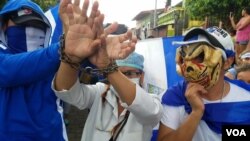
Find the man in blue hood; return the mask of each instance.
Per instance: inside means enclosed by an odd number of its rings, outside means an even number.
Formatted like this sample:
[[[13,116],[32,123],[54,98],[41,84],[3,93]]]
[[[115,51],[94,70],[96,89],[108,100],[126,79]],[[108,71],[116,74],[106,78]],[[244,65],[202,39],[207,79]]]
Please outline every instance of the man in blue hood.
[[[50,88],[50,83],[59,65],[59,56],[58,52],[59,44],[54,44],[48,47],[51,33],[51,27],[41,8],[36,4],[28,0],[9,0],[0,12],[1,21],[0,40],[0,56],[1,60],[0,65],[0,133],[0,141],[62,141],[68,140],[62,119],[62,109],[59,105],[59,100]]]

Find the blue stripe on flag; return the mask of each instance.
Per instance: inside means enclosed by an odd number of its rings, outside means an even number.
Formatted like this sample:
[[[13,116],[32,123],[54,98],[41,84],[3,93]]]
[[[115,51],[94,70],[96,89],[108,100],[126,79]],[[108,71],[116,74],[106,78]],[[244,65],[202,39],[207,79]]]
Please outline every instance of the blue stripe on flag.
[[[178,81],[183,80],[183,78],[177,74],[176,69],[176,64],[175,59],[177,46],[172,45],[172,42],[175,41],[182,41],[183,37],[184,36],[176,36],[174,37],[167,37],[163,38],[164,51],[165,57],[167,76],[168,87],[172,86],[173,85]]]

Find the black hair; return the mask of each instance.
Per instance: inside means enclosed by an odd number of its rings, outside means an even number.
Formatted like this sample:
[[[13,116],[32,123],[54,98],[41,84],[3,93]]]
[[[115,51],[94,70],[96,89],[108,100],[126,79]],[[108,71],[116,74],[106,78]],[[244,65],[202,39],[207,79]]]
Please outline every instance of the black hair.
[[[250,64],[249,63],[245,63],[241,65],[237,67],[236,66],[236,70],[237,74],[241,72],[250,71]]]
[[[242,9],[246,11],[245,12],[249,15],[250,15],[250,7],[245,7]]]
[[[114,35],[117,35],[126,33],[128,31],[128,27],[124,24],[118,24],[118,27],[116,31],[110,34]],[[108,23],[104,25],[104,29],[105,28],[111,25],[111,23]]]
[[[229,31],[229,32],[231,35],[232,36],[236,35],[236,30],[234,28],[230,28]]]
[[[0,16],[0,21],[2,28],[7,25],[8,21],[10,18],[9,14],[4,14],[4,16],[3,14],[1,18]]]

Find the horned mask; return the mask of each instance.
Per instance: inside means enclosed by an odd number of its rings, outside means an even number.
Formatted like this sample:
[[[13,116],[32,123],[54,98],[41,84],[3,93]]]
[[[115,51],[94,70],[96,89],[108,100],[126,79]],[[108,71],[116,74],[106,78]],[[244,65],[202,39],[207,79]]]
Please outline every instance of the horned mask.
[[[178,48],[176,54],[177,72],[182,76],[189,82],[198,83],[202,85],[207,89],[208,89],[215,85],[217,82],[219,78],[220,73],[222,66],[222,52],[220,49],[212,47],[213,46],[206,44],[208,43],[195,43],[183,46],[182,46]]]

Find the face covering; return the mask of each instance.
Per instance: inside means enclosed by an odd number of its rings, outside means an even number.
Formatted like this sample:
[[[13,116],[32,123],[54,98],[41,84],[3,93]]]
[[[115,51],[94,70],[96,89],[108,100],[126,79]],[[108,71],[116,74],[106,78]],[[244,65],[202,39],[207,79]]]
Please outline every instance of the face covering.
[[[20,26],[10,26],[12,27],[8,27],[5,32],[8,46],[8,49],[13,53],[18,53],[30,51],[33,51],[44,47],[45,36],[45,32],[42,30],[37,28]]]
[[[129,80],[136,84],[140,85],[140,78],[130,78]]]
[[[222,54],[221,50],[215,48],[205,44],[201,44],[197,43],[199,44],[194,44],[187,46],[179,48],[178,48],[176,56],[177,70],[178,73],[184,77],[187,81],[195,83],[198,83],[202,85],[207,89],[209,89],[215,85],[218,82],[221,70],[223,64],[222,63]]]

